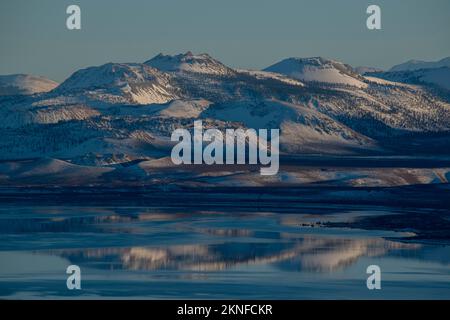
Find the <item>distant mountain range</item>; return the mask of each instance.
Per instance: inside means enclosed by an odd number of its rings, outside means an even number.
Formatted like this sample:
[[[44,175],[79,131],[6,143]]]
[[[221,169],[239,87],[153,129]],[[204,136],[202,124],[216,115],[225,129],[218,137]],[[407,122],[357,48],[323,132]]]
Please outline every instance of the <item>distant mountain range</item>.
[[[417,60],[411,60],[405,63],[394,66],[389,71],[385,72],[378,70],[367,71],[365,74],[393,81],[412,84],[423,85],[429,85],[450,90],[450,57],[434,62],[428,62]]]
[[[434,62],[429,62],[418,60],[411,60],[401,64],[393,66],[389,71],[393,72],[402,71],[413,71],[421,69],[430,69],[446,67],[450,67],[450,57],[448,57]]]
[[[58,86],[58,83],[43,77],[21,74],[16,74],[12,75],[0,75],[0,96],[13,95],[28,95],[36,93],[47,92],[52,90]]]
[[[0,183],[31,182],[32,177],[53,176],[70,182],[80,173],[97,177],[126,177],[139,180],[158,168],[170,166],[167,160],[171,147],[170,135],[175,128],[191,128],[195,119],[202,119],[205,127],[228,128],[279,128],[281,133],[281,150],[285,156],[311,154],[348,155],[374,154],[385,155],[425,153],[433,155],[449,153],[450,111],[449,74],[446,67],[383,72],[361,72],[344,63],[319,57],[285,59],[261,71],[234,69],[207,55],[188,52],[172,56],[161,54],[143,63],[110,63],[77,71],[59,85],[49,80],[27,76],[3,76],[0,80],[0,159],[7,162],[0,163]],[[31,158],[45,159],[39,162],[20,166],[13,164]],[[60,176],[61,172],[76,172],[72,174]],[[78,183],[88,183],[82,178]]]
[[[416,69],[411,70],[403,71],[375,72],[366,74],[367,75],[373,76],[388,80],[397,82],[413,84],[422,85],[430,85],[445,89],[450,90],[450,67],[442,67],[438,68]]]

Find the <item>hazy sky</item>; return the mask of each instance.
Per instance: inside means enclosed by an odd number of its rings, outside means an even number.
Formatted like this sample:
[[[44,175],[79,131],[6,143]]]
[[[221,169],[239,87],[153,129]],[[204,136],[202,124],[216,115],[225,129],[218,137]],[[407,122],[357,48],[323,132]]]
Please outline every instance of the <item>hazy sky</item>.
[[[387,68],[410,59],[436,60],[450,55],[450,0],[326,0],[105,0],[0,0],[0,74],[27,73],[45,76],[61,82],[79,68],[111,62],[142,62],[161,52],[173,54],[190,50],[195,53],[206,52],[232,67],[262,69],[286,57],[295,56],[301,57],[320,56],[337,59],[355,66],[364,65]],[[366,27],[366,9],[369,4],[379,4],[382,10],[382,31],[369,31]],[[82,31],[70,31],[66,29],[66,7],[71,4],[80,5],[82,12]]]

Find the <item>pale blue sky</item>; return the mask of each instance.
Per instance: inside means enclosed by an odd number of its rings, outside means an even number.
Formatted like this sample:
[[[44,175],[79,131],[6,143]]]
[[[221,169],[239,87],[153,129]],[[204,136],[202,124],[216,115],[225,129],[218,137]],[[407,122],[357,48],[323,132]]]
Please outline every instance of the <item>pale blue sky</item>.
[[[27,73],[45,76],[61,82],[79,68],[111,62],[142,62],[161,52],[173,54],[190,50],[196,53],[205,52],[233,67],[261,69],[289,56],[321,56],[337,59],[355,66],[364,65],[387,68],[410,59],[436,60],[450,55],[450,0],[326,0],[126,0],[0,0],[0,74]],[[82,31],[70,31],[65,28],[66,8],[70,4],[79,4],[82,10]],[[366,9],[369,4],[379,4],[382,10],[382,31],[370,31],[366,29]]]

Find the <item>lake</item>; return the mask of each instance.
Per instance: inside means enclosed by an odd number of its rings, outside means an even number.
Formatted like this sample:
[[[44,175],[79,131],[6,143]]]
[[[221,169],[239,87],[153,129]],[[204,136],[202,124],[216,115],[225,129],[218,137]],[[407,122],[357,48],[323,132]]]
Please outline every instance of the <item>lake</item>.
[[[66,299],[119,298],[172,299],[450,299],[450,245],[404,241],[412,233],[324,227],[323,222],[351,221],[362,216],[391,214],[402,210],[397,208],[341,205],[301,204],[294,212],[277,212],[276,208],[254,208],[213,204],[196,209],[183,205],[127,206],[97,206],[6,204],[0,204],[0,298],[37,299],[61,298]],[[70,265],[78,265],[81,269],[81,290],[68,290],[66,268]],[[367,290],[368,265],[378,265],[381,269],[381,290]]]

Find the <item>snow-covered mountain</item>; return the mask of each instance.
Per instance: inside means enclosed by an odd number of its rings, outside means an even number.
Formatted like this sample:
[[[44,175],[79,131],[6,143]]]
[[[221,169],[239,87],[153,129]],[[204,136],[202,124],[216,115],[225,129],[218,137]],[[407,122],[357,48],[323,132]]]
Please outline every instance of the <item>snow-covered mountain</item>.
[[[435,62],[429,62],[418,60],[411,60],[393,67],[388,71],[370,71],[365,74],[371,77],[377,77],[381,79],[408,84],[431,86],[450,90],[450,57],[448,57]]]
[[[173,145],[169,139],[174,129],[181,128],[191,129],[195,119],[202,119],[204,128],[280,128],[281,151],[287,154],[331,154],[335,155],[368,153],[393,154],[407,150],[450,150],[450,140],[445,138],[450,130],[450,105],[447,99],[426,87],[395,82],[407,79],[384,80],[380,78],[361,76],[344,63],[318,58],[289,58],[263,71],[235,70],[204,54],[198,55],[187,53],[173,56],[158,56],[144,63],[110,63],[77,71],[54,90],[36,95],[0,97],[0,160],[11,160],[37,158],[54,158],[82,166],[109,167],[142,161],[157,161],[168,156]],[[148,172],[131,165],[132,171],[146,177]],[[64,173],[85,169],[64,165]],[[111,170],[94,171],[93,175],[98,173],[112,175]],[[123,168],[113,174],[130,172]],[[52,167],[60,162],[50,161]],[[15,178],[21,175],[11,173]]]
[[[256,101],[241,101],[230,103],[220,104],[216,104],[205,110],[202,114],[203,117],[233,122],[242,123],[245,127],[259,129],[279,128],[282,134],[281,139],[282,150],[291,153],[317,153],[326,150],[331,153],[339,150],[341,151],[362,148],[371,149],[375,148],[375,142],[363,135],[358,133],[336,120],[318,111],[314,108],[300,104],[290,103],[278,100],[260,100]]]
[[[15,74],[13,75],[0,75],[0,96],[15,95],[28,95],[38,93],[47,92],[53,90],[59,84],[43,77],[23,74]]]
[[[450,67],[440,67],[438,68],[421,69],[413,70],[402,71],[378,72],[372,73],[369,75],[373,76],[388,80],[393,81],[404,83],[422,85],[431,85],[450,90]]]
[[[358,87],[365,87],[364,79],[348,65],[336,61],[330,60],[320,57],[313,57],[311,58],[289,58],[281,61],[263,70],[266,71],[279,73],[304,82],[316,82],[334,84],[348,85]]]
[[[393,72],[404,71],[412,71],[422,69],[431,69],[445,67],[450,67],[450,57],[448,57],[440,60],[439,61],[429,62],[418,60],[410,60],[404,63],[397,65],[393,66],[389,71]]]
[[[196,55],[189,51],[183,54],[173,55],[164,55],[162,53],[147,61],[144,64],[165,72],[184,72],[215,75],[226,75],[235,74],[234,70],[226,66],[205,53]]]
[[[164,103],[177,98],[176,90],[170,84],[171,77],[145,64],[133,63],[108,63],[104,65],[80,70],[72,75],[54,91],[59,94],[74,94],[83,93],[95,99],[100,98],[104,101],[111,103],[134,103],[139,104],[160,103]]]

